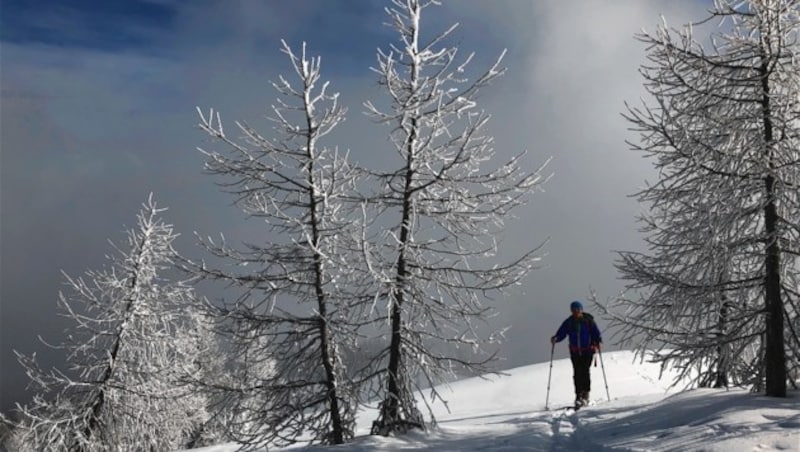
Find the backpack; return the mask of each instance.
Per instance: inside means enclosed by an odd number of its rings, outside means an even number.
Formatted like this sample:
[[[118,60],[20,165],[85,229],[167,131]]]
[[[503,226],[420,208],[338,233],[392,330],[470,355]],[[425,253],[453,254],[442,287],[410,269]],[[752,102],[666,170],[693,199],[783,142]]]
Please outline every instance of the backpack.
[[[579,322],[589,329],[590,333],[590,341],[591,339],[591,332],[593,328],[596,328],[596,324],[594,318],[591,314],[585,312],[584,311],[582,320]]]

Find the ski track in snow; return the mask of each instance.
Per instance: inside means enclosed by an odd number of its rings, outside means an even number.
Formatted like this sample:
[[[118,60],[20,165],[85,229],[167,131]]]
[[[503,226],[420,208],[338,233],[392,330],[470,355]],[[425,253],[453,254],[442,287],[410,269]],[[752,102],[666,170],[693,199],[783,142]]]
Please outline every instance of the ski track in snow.
[[[440,431],[433,436],[439,436],[440,441],[429,441],[426,447],[416,450],[439,451],[453,451],[462,450],[496,452],[523,451],[549,451],[554,452],[584,450],[588,446],[595,450],[603,450],[602,446],[593,444],[583,425],[581,414],[592,416],[589,410],[598,405],[596,401],[576,412],[572,407],[558,407],[550,410],[521,413],[514,415],[492,415],[469,418],[448,419],[440,422]],[[447,424],[462,423],[469,420],[470,426],[468,430],[463,430],[457,426]]]

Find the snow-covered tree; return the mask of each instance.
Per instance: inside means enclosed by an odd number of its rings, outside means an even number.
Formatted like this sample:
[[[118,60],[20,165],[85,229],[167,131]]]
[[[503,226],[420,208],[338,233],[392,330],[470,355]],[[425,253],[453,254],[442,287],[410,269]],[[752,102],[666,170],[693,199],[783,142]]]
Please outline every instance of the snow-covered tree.
[[[87,271],[85,277],[74,278],[64,275],[70,292],[59,294],[58,304],[68,318],[75,322],[65,341],[56,347],[64,350],[70,369],[44,371],[37,366],[34,357],[19,356],[36,391],[33,402],[19,407],[14,440],[29,450],[115,451],[169,450],[183,447],[194,429],[206,420],[205,398],[187,383],[186,375],[193,371],[199,341],[190,333],[192,317],[186,315],[186,308],[194,303],[194,291],[182,282],[172,282],[166,277],[177,255],[171,244],[176,237],[172,226],[159,219],[160,211],[151,195],[138,215],[138,227],[128,231],[128,242],[125,248],[114,246],[116,253],[108,257],[111,265],[99,271]]]
[[[227,367],[228,359],[223,339],[218,333],[216,317],[209,315],[208,300],[197,300],[194,304],[185,308],[187,326],[182,332],[186,354],[194,358],[179,370],[178,377],[182,385],[192,392],[203,397],[206,412],[193,426],[186,438],[183,447],[189,449],[231,441],[227,431],[226,417],[231,414],[222,405],[219,393],[213,383],[223,375],[227,375]],[[181,258],[182,266],[186,259]]]
[[[213,268],[203,263],[196,270],[203,279],[220,281],[241,291],[241,296],[220,306],[218,315],[223,318],[233,345],[234,361],[243,374],[229,389],[229,405],[240,408],[230,433],[243,445],[288,444],[299,438],[338,445],[353,437],[356,396],[341,358],[341,348],[353,341],[359,300],[353,292],[362,285],[351,277],[355,260],[346,250],[357,249],[352,241],[361,233],[349,209],[356,183],[356,170],[348,163],[347,154],[321,145],[320,141],[345,119],[345,111],[320,77],[320,57],[308,58],[305,49],[297,56],[284,41],[282,50],[289,58],[299,82],[292,82],[282,77],[272,85],[281,96],[272,108],[275,136],[267,139],[245,123],[236,123],[243,137],[228,138],[218,114],[201,115],[201,127],[229,152],[204,151],[207,172],[220,178],[223,189],[234,195],[236,204],[250,217],[265,222],[264,243],[247,243],[244,250],[234,249],[223,241],[204,240],[203,245],[218,259],[235,264],[234,270]]]
[[[717,1],[707,20],[677,31],[662,25],[656,33],[638,36],[648,49],[649,62],[640,69],[652,102],[628,108],[627,117],[642,139],[632,147],[654,159],[659,179],[637,195],[651,210],[642,220],[650,249],[647,253],[622,252],[617,265],[633,294],[641,289],[641,298],[624,297],[608,309],[616,325],[625,327],[622,342],[635,343],[642,350],[654,346],[667,350],[661,358],[690,370],[699,370],[698,383],[748,383],[772,396],[786,396],[787,368],[795,373],[800,366],[798,332],[798,253],[800,249],[800,85],[800,2],[793,0]],[[695,39],[696,31],[709,23],[721,26],[702,42]]]
[[[414,395],[415,383],[431,387],[449,377],[454,367],[480,373],[490,371],[493,357],[479,351],[499,335],[482,324],[492,314],[484,299],[520,282],[537,260],[533,249],[523,250],[510,260],[499,257],[497,240],[504,229],[504,222],[516,207],[523,205],[543,180],[540,171],[526,172],[521,154],[505,162],[496,162],[491,138],[483,130],[490,116],[477,107],[476,94],[502,74],[501,57],[472,81],[465,75],[472,55],[460,58],[457,48],[444,45],[456,26],[425,39],[420,21],[424,9],[440,2],[433,0],[393,0],[387,10],[392,26],[399,34],[399,43],[386,52],[379,51],[376,72],[388,99],[387,104],[367,102],[366,107],[373,120],[390,127],[390,141],[399,160],[395,169],[373,172],[379,191],[371,199],[378,216],[367,216],[381,232],[370,237],[366,257],[373,276],[381,285],[376,310],[383,314],[390,329],[384,350],[376,357],[382,402],[372,430],[377,435],[427,427]],[[476,354],[464,359],[458,348],[474,350]]]

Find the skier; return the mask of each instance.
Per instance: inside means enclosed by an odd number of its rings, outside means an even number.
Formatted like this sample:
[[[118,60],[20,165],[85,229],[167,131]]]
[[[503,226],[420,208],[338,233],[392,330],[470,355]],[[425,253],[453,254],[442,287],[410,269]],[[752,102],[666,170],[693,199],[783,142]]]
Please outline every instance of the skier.
[[[561,341],[566,337],[569,336],[569,344],[570,356],[573,367],[573,378],[576,396],[575,405],[576,409],[589,403],[590,383],[590,368],[595,351],[599,351],[602,340],[600,331],[591,315],[583,312],[583,306],[580,301],[573,301],[570,305],[571,315],[563,322],[555,335],[551,337],[551,345]]]

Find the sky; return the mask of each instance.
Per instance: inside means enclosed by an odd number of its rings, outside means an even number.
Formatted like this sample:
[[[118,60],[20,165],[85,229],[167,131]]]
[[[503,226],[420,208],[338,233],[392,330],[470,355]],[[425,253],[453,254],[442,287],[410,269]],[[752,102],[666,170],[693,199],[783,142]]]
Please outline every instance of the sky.
[[[683,391],[681,386],[670,387],[675,375],[670,369],[660,378],[660,365],[636,359],[630,351],[603,352],[602,366],[591,368],[593,390],[590,405],[576,412],[566,408],[572,401],[571,365],[568,359],[556,359],[551,365],[547,362],[509,369],[504,375],[483,379],[477,377],[458,381],[439,389],[449,406],[449,411],[441,402],[431,405],[439,427],[428,432],[416,432],[396,437],[368,436],[369,427],[376,414],[376,408],[366,408],[359,412],[355,440],[346,446],[346,450],[354,452],[410,450],[443,452],[448,451],[470,452],[566,451],[575,452],[618,451],[703,451],[707,452],[800,450],[800,391],[790,391],[787,398],[771,398],[750,393],[744,389],[699,389]],[[236,444],[221,444],[192,450],[200,452],[234,452]],[[341,450],[341,447],[293,446],[291,450],[318,452]]]
[[[62,271],[74,277],[105,265],[110,241],[123,242],[125,229],[135,226],[136,213],[151,191],[159,205],[170,208],[163,216],[182,234],[175,244],[180,253],[195,258],[204,256],[194,237],[224,234],[230,241],[263,239],[263,226],[247,220],[202,170],[203,159],[196,147],[208,147],[207,137],[198,129],[196,107],[219,110],[226,121],[243,120],[268,134],[268,124],[263,119],[276,95],[268,83],[291,70],[279,47],[281,38],[297,49],[305,40],[309,53],[322,56],[322,74],[349,109],[348,119],[329,139],[364,165],[382,165],[395,156],[387,145],[387,131],[364,116],[364,101],[384,99],[370,68],[376,64],[376,51],[394,42],[395,34],[385,23],[384,1],[314,0],[215,1],[139,0],[116,2],[81,0],[3,0],[0,16],[0,391],[2,411],[26,397],[24,375],[12,351],[37,355],[43,366],[62,365],[60,355],[39,342],[59,343],[68,324],[56,311],[57,293],[65,287]],[[635,102],[644,94],[637,70],[646,53],[633,36],[644,28],[652,31],[664,16],[671,25],[702,18],[711,1],[574,1],[462,0],[427,10],[421,24],[431,34],[459,22],[453,37],[464,54],[475,51],[474,74],[506,49],[507,74],[479,95],[480,106],[493,115],[486,131],[494,136],[498,160],[528,150],[527,170],[533,171],[552,156],[545,190],[507,221],[504,249],[533,248],[546,241],[541,266],[505,298],[493,301],[499,313],[493,325],[510,327],[501,352],[505,369],[548,359],[550,337],[568,312],[568,304],[595,291],[600,300],[612,297],[623,287],[613,266],[615,250],[639,250],[643,244],[634,217],[642,210],[631,197],[653,173],[649,162],[629,150],[624,140],[635,139],[621,116],[625,101]]]

